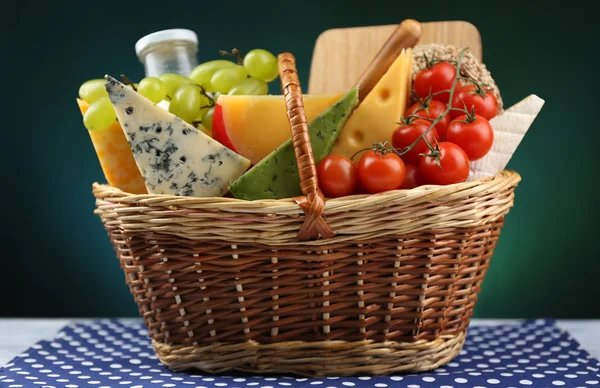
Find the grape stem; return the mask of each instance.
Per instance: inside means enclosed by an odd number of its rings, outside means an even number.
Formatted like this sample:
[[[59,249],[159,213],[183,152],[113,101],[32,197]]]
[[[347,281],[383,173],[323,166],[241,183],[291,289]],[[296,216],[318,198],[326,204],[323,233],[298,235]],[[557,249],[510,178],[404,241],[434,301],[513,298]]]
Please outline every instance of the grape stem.
[[[243,56],[241,51],[236,48],[233,48],[231,52],[229,52],[225,50],[220,50],[220,54],[223,56],[227,56],[237,58],[237,64],[242,66],[243,62]]]
[[[134,83],[124,74],[121,74],[120,76],[124,84],[129,85],[131,86],[133,90],[137,92],[137,88],[136,88]]]

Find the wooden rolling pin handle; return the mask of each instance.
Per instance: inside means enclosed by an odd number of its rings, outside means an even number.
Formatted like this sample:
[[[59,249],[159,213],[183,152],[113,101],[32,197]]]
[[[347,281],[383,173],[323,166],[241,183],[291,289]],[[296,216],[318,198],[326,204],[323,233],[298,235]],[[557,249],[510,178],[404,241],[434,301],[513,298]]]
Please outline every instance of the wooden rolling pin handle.
[[[421,24],[417,21],[412,19],[408,19],[401,22],[391,35],[362,75],[357,83],[359,90],[359,101],[361,103],[397,58],[403,49],[414,47],[420,39],[422,31]]]

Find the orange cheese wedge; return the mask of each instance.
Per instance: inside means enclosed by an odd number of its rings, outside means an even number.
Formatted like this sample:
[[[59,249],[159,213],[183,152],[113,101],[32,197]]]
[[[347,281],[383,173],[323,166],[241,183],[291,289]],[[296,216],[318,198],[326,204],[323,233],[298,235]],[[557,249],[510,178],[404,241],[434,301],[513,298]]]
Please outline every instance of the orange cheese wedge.
[[[222,144],[250,160],[255,164],[292,136],[286,111],[285,100],[282,95],[256,96],[234,95],[221,95],[218,99],[213,118],[213,137]],[[304,95],[303,98],[305,111],[308,122],[310,122],[341,98],[343,94],[332,94],[328,95]]]
[[[147,193],[143,178],[136,164],[130,147],[126,139],[122,129],[117,121],[105,129],[100,131],[88,131],[95,149],[107,182],[112,186],[117,188],[125,192],[135,194],[143,194]],[[78,105],[83,116],[90,105],[83,100],[77,99]]]

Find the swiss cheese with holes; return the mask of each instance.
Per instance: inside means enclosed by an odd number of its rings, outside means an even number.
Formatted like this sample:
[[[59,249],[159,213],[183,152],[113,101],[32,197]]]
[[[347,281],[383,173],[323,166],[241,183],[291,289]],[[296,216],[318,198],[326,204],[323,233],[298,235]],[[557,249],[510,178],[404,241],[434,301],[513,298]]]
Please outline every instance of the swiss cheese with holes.
[[[360,150],[372,147],[373,143],[390,141],[394,130],[398,127],[398,123],[405,111],[408,100],[410,96],[412,77],[412,49],[403,50],[398,57],[364,100],[354,112],[347,122],[333,147],[330,154],[339,154],[350,157]]]

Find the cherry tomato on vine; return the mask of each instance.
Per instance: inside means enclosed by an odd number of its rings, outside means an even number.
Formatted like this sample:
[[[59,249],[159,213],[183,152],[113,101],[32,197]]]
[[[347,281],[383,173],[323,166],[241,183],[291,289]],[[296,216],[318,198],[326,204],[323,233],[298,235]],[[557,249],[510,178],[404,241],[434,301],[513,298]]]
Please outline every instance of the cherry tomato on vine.
[[[480,159],[488,153],[492,146],[494,138],[494,134],[493,129],[489,121],[479,115],[475,115],[472,121],[465,115],[463,115],[452,121],[448,127],[447,134],[447,140],[461,147],[465,152],[471,161]]]
[[[358,176],[363,187],[370,193],[376,193],[398,189],[403,183],[405,176],[405,166],[401,158],[397,155],[393,153],[382,154],[369,149],[361,158],[358,164]]]
[[[431,123],[425,120],[417,119],[408,124],[401,125],[392,133],[392,145],[399,152],[412,144],[429,129]],[[420,154],[428,154],[430,150],[424,139],[420,139],[408,152],[402,155],[402,160],[408,164],[418,164],[421,158]],[[436,141],[439,141],[439,136],[435,127],[425,134],[424,138],[431,144],[435,146]]]
[[[470,113],[473,107],[474,107],[476,114],[489,120],[497,115],[498,105],[495,95],[490,91],[476,90],[479,88],[472,84],[469,84],[461,87],[457,87],[453,96],[452,108],[465,109]],[[453,110],[451,112],[452,118],[457,118],[465,113],[461,111]]]
[[[406,164],[405,167],[406,172],[405,173],[405,177],[403,182],[400,188],[403,189],[411,189],[420,186],[424,184],[424,182],[419,170],[419,167],[414,165]]]
[[[345,156],[339,155],[329,155],[321,160],[317,167],[319,186],[325,196],[331,198],[344,196],[353,194],[357,191],[358,175],[358,171],[354,162]]]
[[[456,69],[454,65],[447,62],[439,62],[431,67],[421,71],[415,76],[414,85],[415,93],[422,99],[428,97],[431,91],[432,98],[443,103],[447,103],[449,99],[449,92],[445,92],[450,90],[456,77]],[[445,93],[435,94],[439,92]]]
[[[441,185],[446,185],[455,183],[464,182],[467,178],[470,170],[468,157],[464,150],[454,143],[447,142],[439,143],[439,156],[441,167],[437,164],[435,158],[430,156],[421,158],[420,165],[420,171],[426,183]]]
[[[443,114],[446,111],[447,105],[439,101],[434,100],[430,100],[422,103],[418,102],[412,105],[408,110],[406,115],[416,115],[434,120]],[[450,114],[446,114],[436,125],[435,128],[439,134],[440,140],[444,141],[447,127],[451,120]]]

